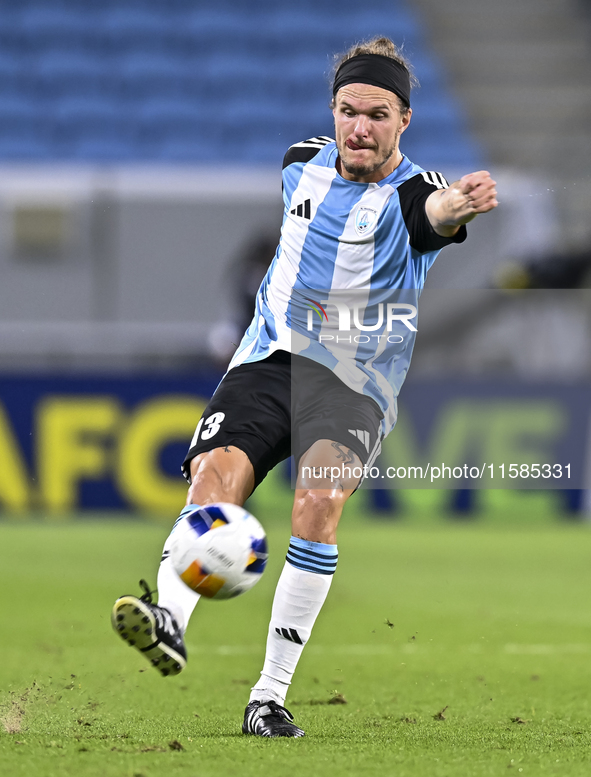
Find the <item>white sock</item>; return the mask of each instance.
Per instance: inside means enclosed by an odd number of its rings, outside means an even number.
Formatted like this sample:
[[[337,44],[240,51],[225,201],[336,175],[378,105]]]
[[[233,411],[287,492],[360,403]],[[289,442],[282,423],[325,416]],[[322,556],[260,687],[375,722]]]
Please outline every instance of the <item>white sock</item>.
[[[260,679],[252,689],[250,700],[266,701],[273,700],[283,706],[288,689],[303,649],[309,638],[314,624],[329,591],[338,558],[337,546],[307,541],[292,536],[285,565],[276,588],[269,628],[264,665]]]
[[[183,582],[173,566],[169,555],[170,551],[171,537],[178,519],[164,545],[162,558],[157,575],[158,605],[169,610],[183,633],[185,632],[194,609],[201,596],[193,591]],[[187,508],[183,508],[180,517],[182,517]],[[195,504],[188,507],[194,508]]]

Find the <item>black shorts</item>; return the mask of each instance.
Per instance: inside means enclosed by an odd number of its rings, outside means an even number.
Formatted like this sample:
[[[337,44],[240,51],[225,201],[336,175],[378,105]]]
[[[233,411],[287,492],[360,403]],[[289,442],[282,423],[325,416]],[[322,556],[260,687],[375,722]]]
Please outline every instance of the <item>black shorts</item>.
[[[297,466],[302,455],[318,440],[327,439],[343,444],[355,452],[363,465],[372,464],[380,450],[382,411],[374,400],[349,388],[326,367],[308,358],[277,351],[266,359],[237,366],[225,375],[204,412],[182,466],[183,474],[190,481],[190,461],[199,454],[219,447],[235,446],[247,455],[254,468],[256,488],[273,467],[293,454]]]

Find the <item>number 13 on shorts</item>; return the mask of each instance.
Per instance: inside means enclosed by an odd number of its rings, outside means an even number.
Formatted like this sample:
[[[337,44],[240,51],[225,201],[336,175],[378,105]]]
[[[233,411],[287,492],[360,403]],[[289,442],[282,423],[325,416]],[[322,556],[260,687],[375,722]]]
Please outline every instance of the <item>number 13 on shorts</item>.
[[[194,435],[191,441],[190,448],[197,444],[198,440],[207,440],[213,437],[218,432],[226,414],[222,412],[217,412],[206,418],[202,418],[197,425]]]

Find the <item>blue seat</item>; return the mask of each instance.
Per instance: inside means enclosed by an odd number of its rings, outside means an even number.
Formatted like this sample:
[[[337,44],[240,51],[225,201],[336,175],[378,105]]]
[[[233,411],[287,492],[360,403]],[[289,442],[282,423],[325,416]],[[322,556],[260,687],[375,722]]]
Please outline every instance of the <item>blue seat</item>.
[[[54,97],[102,94],[110,91],[113,87],[113,80],[110,68],[103,57],[81,51],[48,50],[39,57],[36,68],[36,87],[41,97]]]
[[[15,95],[22,96],[30,93],[34,81],[33,70],[33,64],[28,57],[2,51],[0,54],[0,95]]]
[[[262,27],[266,26],[267,20],[252,12],[249,7],[237,3],[234,7],[224,8],[219,5],[203,5],[199,7],[194,6],[188,13],[182,15],[182,21],[183,29],[197,41],[210,40],[227,50],[229,43],[234,43],[240,39],[255,40]]]
[[[193,12],[183,19],[183,26],[181,30],[177,30],[174,45],[179,52],[192,59],[205,63],[210,57],[226,57],[233,58],[239,55],[253,56],[262,56],[264,52],[258,31],[261,21],[252,15]]]
[[[422,30],[420,25],[410,11],[400,8],[390,13],[384,18],[374,13],[368,14],[360,14],[356,11],[351,14],[338,14],[339,19],[337,20],[338,32],[342,34],[344,41],[344,50],[357,41],[373,37],[377,35],[385,35],[389,37],[398,45],[410,46],[421,36]]]
[[[0,96],[0,158],[9,159],[44,159],[50,151],[51,145],[51,124],[47,120],[43,107],[36,101],[27,99],[21,96]]]
[[[413,110],[412,122],[428,122],[432,124],[443,122],[458,122],[463,120],[465,114],[462,105],[448,91],[447,93],[441,90],[431,91],[421,88],[412,93],[411,98]]]
[[[5,7],[0,9],[0,50],[5,55],[21,55],[25,41],[22,31],[21,14],[22,9],[15,7]]]
[[[19,75],[22,69],[24,57],[12,54],[8,54],[4,51],[0,51],[0,78],[13,78]]]
[[[85,161],[120,162],[134,160],[138,157],[135,143],[130,138],[95,136],[91,134],[79,137],[67,146],[61,146],[58,153],[65,159]]]
[[[413,49],[408,51],[408,57],[412,65],[414,72],[420,83],[420,88],[421,92],[429,91],[433,89],[438,89],[447,90],[447,86],[445,72],[437,60],[430,51],[422,49],[416,50]]]
[[[55,114],[57,121],[74,122],[84,125],[90,125],[97,122],[125,120],[126,105],[117,103],[114,99],[97,96],[72,97],[68,96],[56,102]]]
[[[134,51],[129,53],[120,59],[118,69],[122,89],[125,94],[137,98],[141,98],[176,95],[187,90],[186,82],[192,75],[188,62],[180,58],[176,58],[161,52],[151,53],[140,51]]]
[[[265,78],[268,72],[269,66],[263,57],[254,55],[248,56],[241,54],[221,54],[217,53],[204,59],[201,63],[201,76],[205,79],[215,79],[219,83],[226,82],[230,84],[236,78],[247,78],[256,81]]]
[[[18,95],[5,95],[0,97],[0,134],[5,137],[12,136],[16,138],[36,134],[43,129],[44,110],[38,101]]]
[[[206,105],[191,101],[172,97],[160,97],[147,100],[138,107],[138,118],[141,123],[157,123],[160,127],[172,124],[189,124],[196,127],[207,118]]]
[[[22,136],[4,137],[0,133],[0,160],[13,161],[41,161],[56,158],[50,142],[41,138],[31,137],[27,138]]]
[[[122,5],[116,7],[106,8],[100,18],[101,29],[110,51],[115,53],[132,50],[139,51],[157,52],[166,49],[168,45],[168,39],[175,27],[174,21],[182,25],[182,19],[176,20],[174,14],[168,14],[164,5],[157,9],[152,9]]]
[[[315,54],[305,55],[298,54],[284,60],[280,65],[278,61],[269,76],[273,81],[282,82],[285,95],[292,99],[321,100],[327,104],[330,100],[330,74],[332,67],[332,60],[328,55],[317,52]]]
[[[186,148],[194,146],[207,146],[213,138],[219,138],[217,118],[212,118],[205,104],[172,98],[154,98],[145,102],[138,110],[138,148],[143,156],[160,156],[162,148],[173,142],[180,143]]]
[[[333,132],[330,113],[325,120],[315,120],[304,114],[299,113],[292,117],[277,116],[274,122],[254,117],[247,123],[243,124],[238,131],[233,126],[227,129],[228,135],[233,134],[235,139],[242,141],[244,146],[274,144],[281,150],[281,159],[286,152],[290,145],[320,134],[332,136]]]
[[[414,117],[403,144],[420,165],[426,159],[475,159],[481,153],[468,131],[463,109],[450,90],[444,70],[423,40],[423,29],[408,0],[372,0],[371,10],[359,6],[358,0],[299,0],[296,6],[274,0],[229,0],[211,5],[187,0],[105,0],[82,3],[78,0],[4,0],[0,5],[0,140],[7,159],[28,149],[32,159],[51,152],[63,158],[188,160],[212,163],[217,159],[276,165],[290,144],[316,134],[333,134],[328,82],[334,54],[343,51],[356,40],[383,33],[404,45],[422,86],[412,94]]]
[[[228,164],[236,159],[232,146],[225,142],[219,137],[209,137],[206,142],[197,137],[189,138],[171,132],[157,143],[149,147],[142,147],[145,152],[145,157],[153,160],[180,163],[187,162],[206,165]]]
[[[130,145],[135,142],[136,126],[126,104],[107,99],[88,97],[70,97],[57,101],[53,115],[53,145],[61,157],[77,156],[74,150],[87,142]]]
[[[75,6],[68,8],[48,3],[39,5],[25,6],[18,16],[17,27],[19,39],[28,51],[34,53],[47,48],[58,48],[62,50],[77,48],[91,48],[96,37],[96,15],[92,6],[84,8],[79,6]]]

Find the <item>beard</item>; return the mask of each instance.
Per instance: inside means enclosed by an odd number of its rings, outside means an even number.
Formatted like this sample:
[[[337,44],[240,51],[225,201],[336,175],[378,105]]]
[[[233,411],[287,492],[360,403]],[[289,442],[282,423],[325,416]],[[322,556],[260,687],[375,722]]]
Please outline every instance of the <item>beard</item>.
[[[381,153],[372,164],[364,164],[356,163],[347,160],[345,155],[349,150],[347,146],[343,143],[339,143],[338,148],[341,164],[348,174],[355,177],[363,177],[371,175],[385,165],[396,151],[397,151],[400,133],[399,131],[395,137],[392,145]]]

